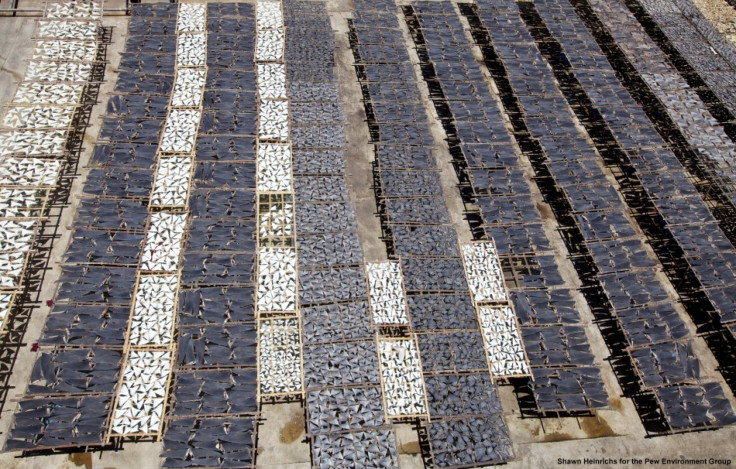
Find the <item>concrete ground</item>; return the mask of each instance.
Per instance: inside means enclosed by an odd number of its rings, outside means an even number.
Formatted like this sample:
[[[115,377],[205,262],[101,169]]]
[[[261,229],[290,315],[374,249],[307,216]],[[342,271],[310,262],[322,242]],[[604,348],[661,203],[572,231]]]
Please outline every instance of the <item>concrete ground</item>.
[[[646,459],[706,459],[704,464],[677,464],[678,467],[723,467],[711,458],[736,461],[736,427],[648,439],[630,400],[621,397],[621,391],[607,361],[607,350],[583,298],[578,296],[577,301],[583,317],[587,334],[611,399],[609,408],[601,411],[595,417],[554,419],[523,419],[510,386],[501,386],[501,396],[517,459],[507,465],[511,468],[554,468],[585,463],[584,458],[608,458],[608,462],[586,465],[590,467],[661,467],[662,463],[648,463]],[[380,239],[380,227],[377,217],[370,168],[373,155],[347,37],[347,19],[352,9],[351,0],[329,0],[328,4],[336,42],[335,54],[341,95],[346,119],[348,190],[356,210],[364,256],[367,261],[385,260],[386,254]],[[86,176],[84,168],[89,160],[100,126],[107,99],[117,76],[116,66],[126,37],[127,19],[123,16],[107,16],[103,24],[113,27],[113,42],[108,49],[108,64],[104,84],[90,122],[80,163],[80,175],[74,185],[70,207],[63,213],[61,234],[52,253],[50,268],[42,287],[41,300],[53,298],[60,271],[59,262],[68,244],[77,201]],[[263,405],[264,424],[259,428],[259,466],[274,469],[281,468],[306,469],[310,467],[309,447],[305,440],[303,407],[299,403]],[[19,453],[0,453],[0,468],[131,468],[144,469],[160,467],[161,443],[125,443],[122,450],[19,458]],[[0,105],[8,102],[24,73],[35,26],[34,17],[4,17],[0,15]],[[439,150],[436,155],[441,169],[447,204],[461,240],[470,240],[467,222],[463,219],[462,202],[456,187],[457,182],[444,139],[444,134],[428,99],[427,112],[433,120],[432,131]],[[20,351],[14,370],[8,399],[0,417],[0,446],[4,446],[18,399],[24,393],[38,352],[31,352],[29,345]],[[408,425],[396,425],[401,468],[420,468],[423,464],[418,452],[417,433]],[[546,228],[556,250],[561,270],[573,290],[578,286],[576,274],[564,254],[565,249],[555,230],[554,219],[549,215]],[[43,306],[34,312],[23,342],[31,344],[39,339],[49,309]],[[701,343],[698,349],[705,366],[712,369],[715,362]],[[21,0],[21,8],[34,7],[42,2]],[[723,1],[697,0],[698,4],[722,5]],[[1,0],[0,8],[6,8],[10,0]],[[539,206],[547,209],[537,193]],[[412,43],[405,30],[407,45]],[[415,54],[411,51],[413,62],[418,62]],[[421,83],[421,75],[417,66],[417,76]]]

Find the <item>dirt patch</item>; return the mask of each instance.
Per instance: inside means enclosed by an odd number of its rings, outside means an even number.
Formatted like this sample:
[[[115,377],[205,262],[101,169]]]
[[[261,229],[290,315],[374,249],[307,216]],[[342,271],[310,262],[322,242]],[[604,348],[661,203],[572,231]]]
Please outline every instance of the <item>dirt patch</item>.
[[[419,442],[417,441],[413,441],[404,444],[399,447],[399,453],[406,454],[418,454],[421,452]]]
[[[92,469],[92,453],[86,453],[80,452],[78,453],[73,453],[68,456],[69,461],[73,463],[75,466],[79,467],[83,466],[87,469]]]
[[[581,427],[589,438],[597,438],[611,436],[615,436],[615,433],[608,424],[604,418],[600,417],[590,417],[581,419]]]
[[[611,407],[617,410],[622,410],[623,406],[621,399],[613,397],[608,400],[611,406]]]
[[[554,219],[554,215],[549,207],[546,203],[538,202],[535,205],[543,220],[552,219]]]
[[[281,443],[286,443],[284,444],[292,443],[298,439],[302,435],[304,431],[304,421],[303,416],[295,416],[284,425],[281,430],[279,439]]]
[[[574,439],[574,437],[567,433],[556,432],[552,432],[544,435],[542,441],[547,442],[563,441],[568,440]]]

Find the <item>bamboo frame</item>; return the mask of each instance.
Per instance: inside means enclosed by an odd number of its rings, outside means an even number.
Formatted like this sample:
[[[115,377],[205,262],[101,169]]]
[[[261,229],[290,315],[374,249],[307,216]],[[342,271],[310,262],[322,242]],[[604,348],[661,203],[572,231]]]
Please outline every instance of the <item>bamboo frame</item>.
[[[34,219],[35,223],[33,228],[33,232],[27,245],[27,249],[25,250],[12,249],[0,251],[0,253],[20,253],[23,259],[21,268],[17,275],[12,275],[15,278],[13,286],[0,286],[0,293],[19,293],[23,291],[23,285],[29,265],[29,260],[33,253],[37,251],[36,244],[39,233],[39,226],[38,219]]]
[[[104,29],[102,25],[99,21],[81,20],[73,20],[73,21],[96,22],[100,23],[96,29],[96,38],[81,38],[50,36],[42,36],[37,34],[31,35],[31,40],[36,43],[41,42],[51,42],[74,41],[93,43],[100,43],[100,36]],[[90,61],[69,60],[63,59],[29,59],[32,60],[39,60],[59,62],[77,62],[96,63],[103,62],[107,63],[107,60],[100,60],[96,58],[94,60]],[[39,21],[44,21],[49,23],[54,22],[71,22],[70,20],[52,19],[42,19]]]
[[[102,17],[98,18],[72,17],[60,17],[58,18],[52,17],[43,16],[39,18],[39,21],[48,21],[71,22],[92,22],[97,23],[101,25],[102,21]],[[46,2],[46,4],[52,4],[55,2]],[[46,14],[46,12],[43,13]]]
[[[178,60],[175,64],[175,70],[187,68],[203,69],[207,70],[207,55],[208,35],[206,29],[206,11],[205,13],[205,31],[199,32],[191,31],[193,32],[177,32],[176,35],[177,39],[176,44],[175,58]],[[202,35],[204,39],[203,52],[204,50],[203,56],[204,60],[203,64],[199,65],[179,65],[178,63],[180,40],[181,36],[193,36],[195,35]],[[172,91],[173,94],[173,88]]]
[[[27,199],[36,205],[32,206],[30,216],[4,216],[2,220],[33,221],[32,234],[29,239],[29,247],[24,256],[18,283],[22,288],[2,293],[10,295],[9,308],[2,322],[0,333],[9,346],[20,345],[24,328],[38,300],[41,278],[48,263],[53,235],[44,233],[44,229],[53,231],[58,224],[61,210],[60,204],[64,204],[69,195],[67,187],[78,155],[79,142],[86,126],[87,112],[78,113],[77,109],[90,107],[96,91],[89,80],[76,84],[64,82],[48,82],[37,80],[23,80],[17,87],[12,99],[3,111],[3,116],[10,107],[68,108],[72,109],[72,118],[68,125],[54,128],[62,130],[64,151],[57,155],[58,167],[51,171],[43,164],[51,159],[26,155],[14,157],[8,155],[3,161],[10,177],[4,180],[3,189],[18,191],[32,191],[32,196]],[[55,97],[47,89],[55,86],[61,87],[56,93],[62,95],[69,90],[73,99],[62,105],[52,101]],[[96,39],[96,45],[95,57],[104,55],[105,44]],[[28,169],[33,169],[35,177],[23,179],[21,174]],[[23,160],[39,162],[38,168],[33,165],[29,168],[22,164]],[[57,397],[65,397],[83,393],[54,393]],[[72,447],[63,444],[57,447],[39,446],[34,449]],[[25,129],[32,131],[48,129],[53,127],[37,127]],[[12,183],[15,176],[24,182],[20,184]],[[91,73],[100,73],[98,66],[94,66]],[[98,396],[102,394],[94,392],[84,394],[90,396]],[[8,127],[10,131],[25,128],[21,127]],[[47,98],[38,98],[38,93],[45,94]],[[13,170],[12,163],[19,164]]]
[[[489,375],[494,383],[501,379],[523,377],[527,377],[533,380],[533,374],[531,371],[531,366],[525,348],[521,331],[522,330],[512,302],[509,300],[510,296],[505,279],[502,272],[501,279],[505,300],[499,301],[476,301],[475,296],[469,291],[470,295],[476,314],[476,318],[479,330],[482,336]],[[485,332],[481,321],[480,310],[483,307],[508,307],[513,315],[519,340],[525,363],[529,373],[514,374],[499,376],[495,375],[492,371],[492,365],[491,354],[488,345]],[[460,255],[467,278],[468,266],[462,251],[463,244],[468,245],[490,243],[493,247],[499,266],[503,270],[494,241],[491,239],[480,241],[472,241],[468,243],[458,243]]]
[[[259,317],[256,321],[257,336],[258,338],[256,346],[257,350],[257,375],[258,379],[257,394],[257,398],[260,403],[263,399],[280,398],[291,396],[304,399],[304,373],[302,328],[300,315],[297,315],[289,318],[263,318]],[[262,367],[261,352],[261,336],[264,334],[263,323],[272,323],[278,319],[294,320],[296,324],[295,332],[298,337],[298,348],[299,352],[298,356],[299,370],[300,375],[299,377],[300,387],[298,391],[265,393],[262,391],[261,374]],[[277,368],[273,366],[275,362],[270,362],[272,369]],[[268,331],[272,332],[272,327],[269,325]]]
[[[163,154],[157,154],[156,159],[156,167],[153,173],[154,176],[150,193],[150,197],[148,199],[148,207],[149,211],[156,210],[162,211],[171,210],[173,211],[178,210],[186,211],[189,207],[189,200],[191,196],[193,183],[192,182],[195,174],[196,164],[196,159],[193,151],[193,155]],[[186,192],[183,205],[163,204],[154,204],[153,199],[153,195],[158,182],[158,173],[162,159],[166,159],[177,158],[188,158],[190,161],[190,167]]]
[[[51,1],[45,1],[43,8],[43,17],[49,19],[57,19],[52,17],[48,17],[49,12],[51,5],[57,4],[57,2]],[[100,19],[97,20],[101,19],[104,8],[104,0],[94,0],[94,4],[95,3],[99,5]],[[97,19],[95,18],[89,18],[92,19]]]
[[[33,199],[38,202],[38,205],[23,210],[27,210],[32,213],[31,215],[17,216],[8,215],[1,212],[5,207],[1,206],[7,201],[0,199],[0,220],[12,219],[13,220],[28,220],[28,221],[48,218],[46,212],[49,205],[49,193],[52,189],[45,187],[10,186],[0,185],[0,195],[4,190],[19,191],[33,191],[34,195]]]
[[[48,397],[51,399],[74,399],[79,400],[88,397],[100,397],[110,394],[106,393],[94,392],[96,393],[85,393],[82,395],[79,393],[50,394],[46,395],[42,394],[34,396],[30,398],[20,398],[17,402],[22,404],[25,401],[35,400],[39,398]],[[80,444],[71,444],[56,446],[35,446],[32,451],[45,451],[50,450],[54,451],[80,447]],[[16,425],[16,414],[11,414],[11,429]],[[102,442],[87,444],[84,446],[92,447],[99,447],[105,444]]]
[[[138,346],[130,344],[131,322],[135,315],[136,300],[140,283],[141,277],[151,277],[176,276],[177,280],[177,288],[180,284],[181,272],[164,274],[145,274],[140,272],[136,272],[135,282],[130,303],[124,303],[120,305],[129,306],[128,326],[125,335],[123,350],[126,357],[131,350],[148,350],[157,351],[172,350],[172,344],[166,344],[154,345],[156,344]],[[174,300],[175,303],[174,310],[178,309],[178,293]],[[172,339],[176,329],[172,327]],[[127,357],[125,361],[127,364]]]
[[[258,248],[292,248],[296,249],[296,229],[295,224],[296,210],[296,206],[293,192],[274,193],[272,192],[260,192],[256,191],[257,195],[256,208],[256,213],[257,231],[256,235]],[[270,235],[262,237],[260,233],[262,215],[271,215],[270,207],[281,208],[288,204],[292,206],[291,213],[292,217],[291,226],[291,235]]]
[[[71,126],[65,129],[54,129],[50,130],[34,129],[1,129],[0,134],[24,133],[43,132],[59,132],[63,134],[63,143],[56,145],[62,148],[58,152],[54,152],[52,148],[43,148],[43,150],[49,150],[35,153],[23,153],[18,150],[11,150],[7,153],[0,153],[0,157],[34,158],[59,159],[67,158],[71,152],[68,148],[70,137],[73,133],[74,128]]]
[[[498,265],[501,273],[500,280],[504,299],[496,300],[476,300],[474,295],[472,295],[472,290],[471,293],[472,299],[474,304],[501,304],[510,303],[510,297],[503,272],[502,263],[500,258],[498,255],[498,251],[493,240],[489,239],[490,240],[473,241],[466,243],[459,243],[459,250],[465,273],[467,278],[468,269],[469,267],[462,250],[463,245],[471,245],[491,244],[493,248]]]
[[[291,121],[291,101],[289,97],[282,99],[271,99],[261,100],[259,97],[256,102],[257,106],[256,114],[257,116],[257,125],[256,132],[258,137],[257,140],[258,144],[264,143],[287,144],[291,147],[291,132],[292,128]],[[286,127],[286,139],[274,138],[261,135],[261,123],[263,116],[263,109],[266,102],[279,103],[286,103],[286,118],[285,123]]]
[[[171,378],[173,371],[175,360],[176,351],[174,342],[167,349],[155,348],[138,348],[127,350],[124,354],[124,359],[121,368],[121,374],[113,394],[114,398],[112,402],[111,411],[108,416],[106,435],[104,439],[105,444],[110,444],[113,439],[145,437],[152,437],[157,441],[162,434],[163,425],[166,418],[166,404],[169,400]],[[139,351],[169,352],[169,369],[168,374],[164,382],[164,391],[162,412],[157,432],[140,433],[118,434],[113,433],[113,427],[120,397],[120,392],[123,386],[126,381],[123,375],[128,365],[130,353],[132,350]]]
[[[386,422],[390,422],[393,420],[411,418],[422,418],[431,421],[431,416],[429,412],[429,407],[427,398],[427,394],[421,357],[416,334],[412,333],[406,338],[388,338],[376,336],[374,341],[378,355],[379,369],[379,376],[382,393],[381,394],[382,402],[384,410],[384,417]],[[386,383],[383,377],[383,369],[380,345],[381,342],[405,342],[408,341],[413,342],[415,348],[418,367],[417,371],[420,376],[423,395],[423,402],[426,413],[391,415],[389,412],[388,401],[386,397]]]
[[[381,188],[385,187],[382,177],[382,173],[410,173],[435,174],[439,177],[441,170],[434,168],[423,169],[411,168],[382,168],[378,166],[377,160],[374,160],[375,164],[375,168],[371,168],[378,176],[381,180]],[[433,198],[442,197],[435,194],[394,195],[387,195],[383,193],[379,196],[385,199],[398,198],[402,199],[407,198]],[[373,145],[380,144],[382,142],[377,142]]]
[[[256,103],[260,103],[261,101],[278,100],[290,100],[288,93],[286,82],[286,78],[288,75],[287,65],[284,60],[283,62],[256,62],[256,75],[257,73],[257,65],[279,65],[283,67],[284,73],[284,79],[285,97],[281,98],[274,98],[262,96],[260,92],[260,82],[257,78],[255,95],[256,97]],[[290,111],[291,106],[289,106]]]
[[[130,312],[128,320],[128,328],[126,332],[125,342],[129,348],[144,349],[150,347],[155,348],[164,347],[166,344],[134,345],[130,345],[131,326],[136,316],[135,310],[137,305],[137,300],[142,278],[147,277],[176,277],[176,282],[172,310],[172,326],[169,332],[173,340],[174,335],[176,330],[174,326],[174,319],[179,306],[178,300],[180,287],[181,277],[180,270],[176,273],[160,274],[144,274],[137,270],[131,303]]]
[[[113,393],[113,404],[109,413],[105,440],[105,444],[109,444],[113,439],[122,438],[152,437],[156,440],[160,438],[166,414],[166,407],[169,400],[171,378],[176,358],[177,349],[175,339],[177,329],[176,324],[178,305],[178,294],[181,276],[180,266],[176,273],[157,274],[146,274],[137,269],[134,288],[130,303],[130,310],[123,348],[123,361],[121,367],[121,375]],[[162,413],[157,432],[126,434],[114,434],[112,430],[121,390],[126,380],[123,375],[128,365],[130,354],[134,351],[170,352],[169,372],[165,382]],[[152,277],[166,275],[175,275],[177,279],[177,292],[174,296],[174,307],[172,311],[172,340],[168,344],[135,346],[130,344],[131,325],[135,312],[136,300],[141,277],[146,276]]]
[[[285,249],[294,251],[295,261],[294,271],[295,273],[295,282],[294,289],[295,293],[294,298],[294,310],[259,310],[258,305],[259,296],[258,295],[259,279],[260,253],[261,247],[258,247],[256,252],[254,253],[256,274],[254,285],[255,286],[253,295],[255,304],[255,311],[256,319],[258,319],[265,313],[264,317],[275,314],[278,315],[295,315],[301,318],[299,299],[299,273],[298,252],[295,245],[294,247],[278,248],[265,247],[262,249]]]
[[[66,104],[53,104],[31,103],[17,103],[11,102],[4,105],[3,106],[0,112],[0,130],[17,130],[21,129],[30,130],[66,130],[71,133],[78,127],[74,125],[75,118],[77,117],[77,111],[81,106],[81,104],[76,104],[72,105]],[[10,109],[16,109],[14,108],[27,109],[65,109],[70,108],[72,112],[68,124],[64,126],[24,127],[14,127],[4,126],[3,123]]]
[[[483,367],[471,368],[459,368],[457,363],[462,363],[463,357],[456,356],[454,348],[452,351],[452,359],[454,362],[452,369],[444,369],[428,371],[424,371],[424,376],[436,377],[436,376],[459,375],[467,375],[487,371],[489,372],[487,356],[484,349],[484,363]],[[483,334],[475,329],[434,329],[432,330],[425,330],[413,333],[416,337],[418,342],[419,337],[426,337],[440,335],[447,335],[463,333],[473,333],[477,332]]]
[[[143,269],[143,254],[139,259],[136,275],[136,281],[130,308],[124,348],[125,359],[123,365],[123,373],[127,366],[132,351],[167,351],[169,355],[169,366],[168,375],[162,379],[165,387],[160,419],[157,431],[119,435],[113,433],[113,426],[120,396],[120,392],[125,382],[123,374],[119,379],[115,391],[114,405],[108,417],[108,424],[106,436],[107,444],[113,439],[122,438],[152,437],[156,440],[160,439],[167,417],[167,411],[170,402],[171,380],[176,361],[178,330],[178,294],[181,289],[181,273],[184,251],[189,235],[187,228],[190,217],[188,206],[196,164],[196,139],[199,131],[203,111],[201,106],[204,92],[204,85],[198,106],[190,107],[172,107],[173,90],[170,92],[165,123],[157,144],[156,167],[150,193],[152,195],[158,181],[158,171],[163,158],[182,157],[190,159],[190,165],[184,206],[154,205],[149,194],[148,203],[148,215],[144,231],[146,244],[151,230],[153,213],[168,213],[184,217],[184,225],[178,247],[179,251],[173,271],[150,271]],[[171,312],[171,338],[167,344],[134,346],[130,344],[130,338],[141,277],[171,275],[176,276],[176,286],[174,296],[174,305]],[[184,111],[189,110],[198,112],[199,116],[193,130],[190,151],[162,151],[163,141],[166,129],[171,123],[172,111]],[[179,67],[178,59],[174,69],[176,74],[183,68],[204,69],[206,85],[206,67],[207,51],[206,47],[207,31],[200,33],[205,40],[204,61],[201,67]],[[179,53],[180,40],[181,34],[177,31],[177,58]],[[207,12],[205,7],[204,14],[204,25],[206,30]],[[169,248],[176,249],[175,245]]]
[[[290,190],[280,191],[272,190],[258,191],[264,194],[289,194],[293,196],[294,192],[293,185],[294,180],[293,163],[293,156],[292,147],[290,139],[285,142],[279,142],[267,140],[263,140],[258,137],[256,144],[256,190],[258,190],[259,176],[262,162],[259,156],[259,150],[262,145],[274,145],[287,147],[291,158],[288,170],[291,184]],[[257,115],[257,126],[259,125],[260,119],[260,111]]]
[[[371,301],[369,274],[367,266],[369,263],[364,263],[363,266],[364,272],[366,276],[366,289],[367,291],[369,308],[371,313],[371,324],[375,327],[395,327],[412,329],[412,323],[408,304],[403,272],[401,266],[400,259],[396,261],[390,261],[372,262],[369,264],[395,264],[397,265],[401,283],[401,293],[404,305],[405,313],[407,321],[406,323],[379,323],[375,321],[375,314],[373,304]]]
[[[272,29],[281,29],[284,27],[283,14],[283,6],[281,1],[277,0],[269,1],[260,0],[256,2],[255,14],[256,22],[256,34],[260,31],[264,31]],[[282,27],[272,28],[259,28],[257,23],[258,13],[258,5],[262,3],[275,4],[279,6],[279,10],[281,14],[282,23]]]
[[[79,88],[79,95],[75,103],[68,102],[62,105],[67,106],[72,106],[79,107],[83,105],[85,84],[61,82],[49,82],[29,81],[23,80],[17,85],[12,100],[7,104],[10,106],[25,106],[48,105],[60,105],[60,104],[48,101],[39,101],[35,100],[27,102],[20,101],[16,101],[16,98],[23,87],[30,88],[35,84],[43,88],[54,86],[66,86],[74,88]]]
[[[664,407],[658,396],[655,396],[662,412],[662,416],[670,430],[668,430],[658,434],[670,435],[717,429],[725,426],[718,423],[705,423],[694,426],[678,427],[673,427],[668,413],[664,409]],[[687,385],[703,386],[701,385],[710,382],[707,376],[702,379],[695,380],[691,382],[685,382],[674,384],[668,384],[651,389],[655,389],[667,387],[675,387],[682,384]]]
[[[161,156],[189,156],[194,159],[196,151],[196,139],[199,132],[199,128],[201,124],[201,119],[203,112],[201,109],[189,108],[169,108],[167,114],[161,134],[157,146],[157,154]],[[172,111],[200,111],[200,117],[192,133],[193,137],[192,148],[188,151],[179,151],[175,150],[167,151],[161,149],[165,133],[170,121],[170,116]]]
[[[87,63],[94,64],[100,62],[107,62],[104,60],[98,60],[98,53],[100,41],[96,39],[78,39],[58,38],[54,39],[50,38],[34,38],[35,45],[30,60],[35,61],[43,61],[61,63]],[[40,57],[35,57],[42,51],[38,49],[39,43],[77,43],[94,44],[96,45],[94,58],[90,60],[70,58],[53,57],[47,58],[42,56]]]
[[[483,339],[484,347],[486,351],[487,360],[489,367],[489,371],[494,382],[503,379],[511,378],[528,377],[533,379],[532,368],[528,359],[525,348],[519,322],[511,303],[506,304],[482,304],[477,307],[478,308],[476,312],[480,327],[480,315],[479,317],[480,308],[510,308],[514,318],[517,332],[519,336],[519,340],[527,369],[530,370],[529,373],[525,373],[505,374],[501,376],[494,375],[492,371],[492,365],[497,362],[491,361],[491,356],[488,349],[488,344],[485,336],[485,332],[481,325],[480,330]]]
[[[345,435],[353,432],[356,430],[352,429],[351,430],[347,430],[321,431],[317,433],[313,433],[307,430],[305,433],[306,436],[310,438],[317,436],[327,435],[334,436]],[[392,420],[394,421],[385,423],[386,424],[370,427],[369,426],[369,430],[393,430],[392,422],[396,422],[397,418]],[[304,406],[308,414],[308,406]],[[335,388],[326,388],[329,389],[337,389]],[[340,389],[348,389],[346,388],[337,388]],[[409,423],[414,423],[412,422],[406,422]]]
[[[303,339],[299,298],[299,276],[298,247],[296,229],[296,208],[293,181],[293,155],[291,151],[291,119],[290,102],[288,95],[284,98],[264,100],[256,87],[256,150],[255,154],[256,172],[256,245],[257,249],[255,266],[256,272],[254,296],[258,336],[258,402],[289,399],[293,396],[301,400],[304,396],[304,376]],[[260,339],[263,333],[262,326],[267,321],[272,321],[278,318],[293,319],[297,324],[299,364],[300,368],[299,387],[298,392],[280,393],[263,393],[261,379],[261,356]],[[262,311],[259,307],[259,297],[261,250],[265,249],[284,249],[293,250],[295,263],[294,268],[294,311]],[[282,191],[263,191],[258,189],[258,180],[261,168],[264,162],[259,156],[260,146],[271,143],[281,145],[288,148],[290,158],[288,171],[291,178],[288,190]],[[286,118],[284,123],[286,131],[274,138],[262,134],[264,102],[286,102]],[[258,28],[258,2],[255,6],[256,26],[253,42],[256,71],[256,80],[258,80],[258,65],[277,63],[284,63],[285,42],[286,32],[283,26],[283,11],[281,2],[272,2],[279,7],[281,27],[274,29],[282,31],[284,39],[282,43],[279,60],[265,60],[257,55],[257,45],[264,32],[275,30],[271,28]],[[267,232],[266,236],[261,236],[261,218],[265,215],[270,216],[274,208],[285,217],[290,214],[284,210],[286,205],[291,205],[291,220],[289,225],[285,225],[284,229],[290,228],[290,234],[271,234]]]
[[[260,28],[258,25],[258,9],[257,4],[261,2],[256,2],[255,15],[255,33],[253,41],[254,58],[256,63],[285,63],[285,53],[287,37],[287,29],[286,24],[283,18],[283,6],[280,1],[269,2],[270,3],[275,3],[279,4],[281,13],[281,26],[272,28]],[[274,59],[258,59],[257,52],[258,38],[261,33],[269,32],[272,31],[282,31],[283,40],[280,58]]]
[[[149,210],[144,231],[143,249],[141,252],[137,269],[140,272],[151,274],[158,273],[180,273],[181,269],[181,263],[184,252],[184,247],[188,238],[188,231],[186,227],[190,218],[189,213],[187,212],[174,211],[170,212],[158,211],[153,212]],[[145,251],[145,247],[147,244],[149,234],[151,231],[151,224],[152,215],[163,214],[185,217],[184,227],[178,249],[179,249],[179,255],[176,262],[177,266],[175,270],[149,270],[143,268],[143,254]],[[175,247],[173,244],[169,247],[173,250]]]
[[[204,70],[204,79],[202,89],[199,98],[198,103],[194,105],[189,105],[185,106],[181,105],[174,105],[172,101],[174,97],[174,89],[172,88],[169,99],[168,106],[167,104],[168,109],[192,109],[196,110],[203,111],[203,107],[204,93],[206,89],[207,80],[209,72],[209,68],[205,65],[204,67],[197,67],[175,68],[174,81],[173,87],[177,86],[176,85],[176,80],[179,75],[180,70]]]
[[[53,85],[77,85],[85,87],[89,85],[101,84],[105,81],[90,80],[82,81],[54,80],[50,80],[28,79],[24,77],[23,81],[21,81],[19,85],[26,84]],[[109,61],[101,61],[93,63],[96,65],[105,64],[109,63]],[[9,102],[11,105],[14,101]],[[47,104],[53,104],[52,102]],[[90,102],[85,104],[91,104]]]
[[[633,364],[635,364],[633,367],[636,376],[640,381],[640,386],[643,391],[651,391],[660,388],[671,386],[675,386],[683,384],[696,385],[703,383],[717,381],[716,376],[706,376],[702,375],[696,378],[688,378],[672,382],[663,383],[658,385],[651,386],[644,383],[644,376],[641,372],[640,368],[636,364],[636,361],[633,355],[633,352],[641,350],[650,350],[653,345],[666,344],[687,344],[687,338],[683,338],[686,340],[680,339],[679,340],[671,339],[653,344],[634,346],[630,346],[626,348],[626,353]]]
[[[58,80],[60,79],[52,79],[47,75],[45,79],[43,75],[35,78],[28,79],[26,75],[23,81],[28,81],[46,83],[74,83],[85,84],[90,83],[89,78],[96,63],[105,63],[98,61],[93,62],[73,61],[50,60],[42,59],[31,59],[27,61],[29,66],[34,63],[59,64],[59,65],[72,64],[84,64],[89,65],[90,71],[84,78],[75,76],[70,79]]]

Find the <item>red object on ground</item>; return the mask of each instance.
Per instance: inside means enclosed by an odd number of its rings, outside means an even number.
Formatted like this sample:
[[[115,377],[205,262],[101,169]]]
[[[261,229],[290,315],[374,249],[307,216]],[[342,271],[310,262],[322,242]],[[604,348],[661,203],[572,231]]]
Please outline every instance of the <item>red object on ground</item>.
[[[31,351],[34,352],[38,351],[39,347],[39,344],[37,343],[33,343],[31,347]]]

